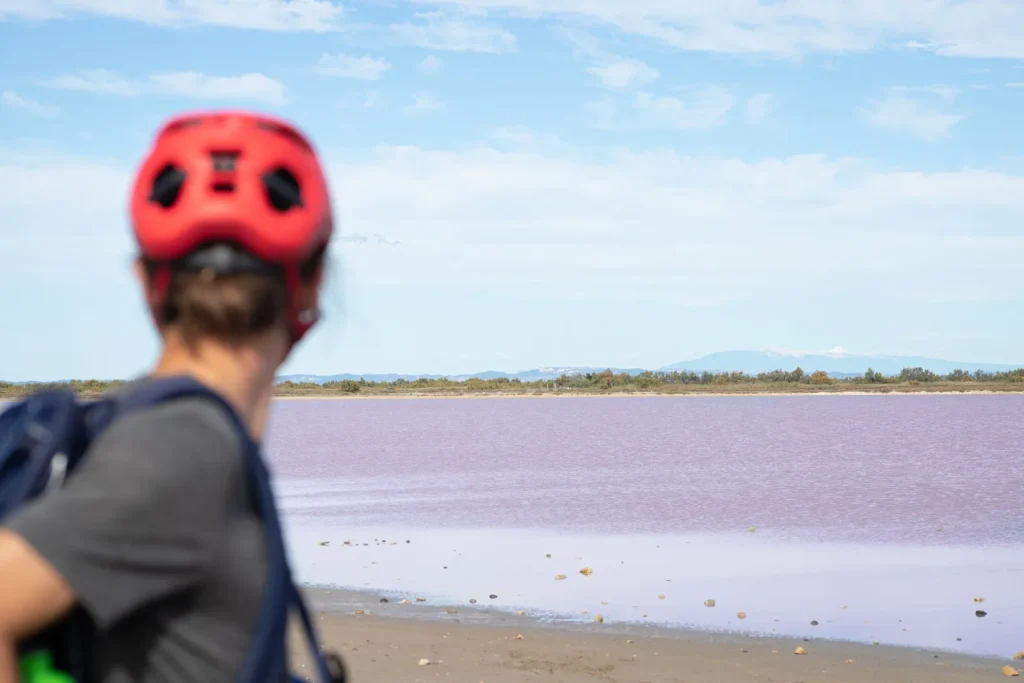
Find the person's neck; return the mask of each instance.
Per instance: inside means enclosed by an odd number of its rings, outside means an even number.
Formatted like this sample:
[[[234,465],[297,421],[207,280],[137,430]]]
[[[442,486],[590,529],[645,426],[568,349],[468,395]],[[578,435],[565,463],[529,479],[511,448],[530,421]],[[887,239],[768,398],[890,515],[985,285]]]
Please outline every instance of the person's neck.
[[[268,340],[258,340],[251,344],[237,346],[224,344],[214,340],[202,340],[194,344],[187,344],[175,334],[171,333],[164,336],[164,348],[157,363],[151,372],[152,376],[166,376],[187,375],[218,393],[233,406],[248,427],[252,437],[258,441],[262,438],[267,422],[275,375],[278,363],[268,359],[274,358],[273,350],[268,348]]]

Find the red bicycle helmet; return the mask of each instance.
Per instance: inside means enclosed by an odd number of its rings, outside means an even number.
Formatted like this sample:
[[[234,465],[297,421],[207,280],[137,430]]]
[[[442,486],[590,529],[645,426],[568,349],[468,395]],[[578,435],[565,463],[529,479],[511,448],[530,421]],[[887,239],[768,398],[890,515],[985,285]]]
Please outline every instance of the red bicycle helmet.
[[[231,245],[245,253],[241,261],[222,258],[212,260],[229,269],[248,266],[281,267],[288,289],[289,323],[295,342],[317,321],[317,311],[298,311],[297,293],[301,266],[328,244],[334,226],[328,187],[321,165],[310,143],[291,123],[268,116],[236,111],[216,111],[180,115],[164,124],[136,176],[131,198],[131,221],[143,259],[156,266],[153,287],[154,310],[161,310],[174,265],[213,245]]]

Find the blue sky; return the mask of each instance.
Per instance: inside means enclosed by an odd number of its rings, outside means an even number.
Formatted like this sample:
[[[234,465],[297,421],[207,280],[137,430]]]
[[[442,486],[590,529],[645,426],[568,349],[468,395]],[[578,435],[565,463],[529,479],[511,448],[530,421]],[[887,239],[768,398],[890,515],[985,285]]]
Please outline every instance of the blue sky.
[[[328,319],[287,364],[292,372],[465,372],[556,365],[660,366],[723,349],[847,349],[852,353],[920,354],[977,362],[1024,362],[1024,127],[1019,124],[1024,102],[1024,4],[1002,0],[904,0],[898,5],[867,0],[733,0],[711,3],[692,0],[171,0],[0,0],[0,305],[7,333],[0,340],[0,379],[127,377],[146,370],[157,345],[129,271],[132,247],[124,214],[129,178],[162,118],[184,109],[230,106],[268,111],[293,119],[311,135],[327,163],[341,232],[325,304]]]

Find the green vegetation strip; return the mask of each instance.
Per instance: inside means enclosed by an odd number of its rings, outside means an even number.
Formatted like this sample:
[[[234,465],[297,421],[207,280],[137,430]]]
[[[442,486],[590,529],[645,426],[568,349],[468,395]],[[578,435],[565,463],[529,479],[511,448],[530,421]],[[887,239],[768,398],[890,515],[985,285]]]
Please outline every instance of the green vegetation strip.
[[[792,371],[779,370],[753,375],[742,373],[647,372],[636,375],[608,371],[564,376],[549,380],[525,381],[509,378],[452,380],[444,378],[375,382],[347,380],[322,383],[285,381],[276,386],[276,396],[322,397],[363,395],[370,396],[577,395],[635,394],[728,394],[854,392],[888,393],[901,392],[1024,392],[1024,368],[999,373],[955,371],[947,375],[940,375],[921,368],[906,368],[897,376],[885,376],[870,369],[861,376],[835,379],[822,371],[807,373],[798,368]],[[69,388],[84,396],[97,396],[119,386],[124,381],[72,380],[58,383],[17,384],[0,381],[0,398],[9,399],[47,388]]]

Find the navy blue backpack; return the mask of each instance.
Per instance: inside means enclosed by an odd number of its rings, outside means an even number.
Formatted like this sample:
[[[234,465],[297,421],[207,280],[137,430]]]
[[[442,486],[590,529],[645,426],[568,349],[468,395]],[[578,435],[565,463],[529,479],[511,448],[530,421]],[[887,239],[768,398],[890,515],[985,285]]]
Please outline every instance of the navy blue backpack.
[[[51,390],[39,392],[7,408],[0,416],[0,524],[14,510],[33,499],[60,488],[86,454],[89,444],[119,416],[160,403],[187,397],[201,397],[219,404],[231,419],[244,445],[244,463],[253,504],[263,523],[268,546],[268,578],[257,629],[236,682],[241,683],[277,683],[292,678],[287,669],[286,638],[288,620],[293,611],[299,614],[316,669],[315,678],[321,683],[342,683],[347,675],[339,655],[321,651],[310,616],[291,574],[268,471],[257,444],[251,439],[235,411],[220,396],[189,378],[150,380],[131,391],[94,402],[81,402],[71,390]],[[49,653],[55,667],[71,676],[78,683],[91,683],[88,641],[89,620],[80,610],[29,642],[19,646],[21,652],[41,650]]]

